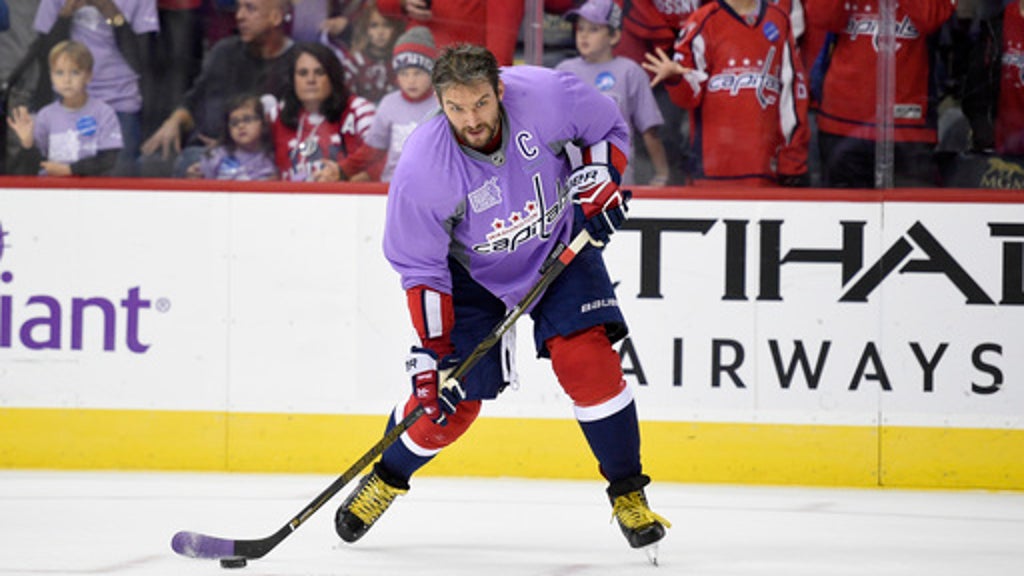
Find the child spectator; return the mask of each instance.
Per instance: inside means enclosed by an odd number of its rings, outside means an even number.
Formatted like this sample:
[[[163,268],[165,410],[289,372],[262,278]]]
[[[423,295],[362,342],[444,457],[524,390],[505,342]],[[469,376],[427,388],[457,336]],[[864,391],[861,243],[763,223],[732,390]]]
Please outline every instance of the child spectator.
[[[114,168],[122,145],[122,134],[116,113],[110,105],[88,94],[87,86],[92,78],[93,56],[84,44],[73,41],[61,41],[50,51],[48,60],[52,89],[58,96],[58,100],[42,108],[34,120],[25,106],[16,107],[7,123],[20,140],[22,147],[13,163],[12,172],[19,174],[38,174],[56,176],[79,175],[109,175]]]
[[[664,121],[650,86],[648,76],[638,63],[629,58],[613,56],[613,48],[621,38],[622,10],[611,0],[589,0],[579,8],[566,13],[565,18],[574,23],[576,46],[580,56],[568,59],[558,64],[555,69],[572,72],[614,100],[633,131],[630,139],[635,142],[637,133],[642,137],[644,147],[653,167],[653,174],[649,180],[649,185],[662,186],[668,184],[669,170],[664,147],[658,133]],[[623,184],[635,184],[632,162],[621,176]]]
[[[773,3],[750,0],[715,0],[699,9],[687,22],[675,47],[674,58],[669,58],[663,50],[647,55],[644,68],[654,73],[654,83],[665,81],[673,102],[690,111],[690,142],[696,164],[693,173],[697,185],[808,186],[807,158],[809,135],[807,123],[808,97],[800,60],[795,48],[788,10]]]
[[[295,46],[294,55],[289,68],[288,83],[280,104],[271,108],[274,114],[272,132],[276,163],[283,179],[295,181],[339,181],[343,176],[338,164],[361,147],[366,133],[373,121],[376,109],[373,103],[350,92],[345,85],[340,63],[328,47],[318,43],[302,43]],[[351,175],[350,180],[362,181],[379,179],[383,162],[378,162],[366,171]]]
[[[402,28],[401,22],[397,19],[384,16],[377,8],[376,2],[370,0],[361,10],[353,26],[351,45],[347,46],[343,43],[332,42],[326,30],[321,37],[321,41],[335,49],[335,54],[342,63],[345,74],[345,80],[351,92],[376,104],[389,92],[396,88],[390,61],[394,46]]]
[[[343,174],[356,174],[382,159],[387,159],[380,179],[386,182],[390,180],[401,153],[405,140],[413,130],[439,108],[433,92],[431,77],[436,56],[436,50],[431,32],[426,27],[418,26],[409,29],[399,38],[394,51],[392,66],[395,71],[399,89],[388,94],[381,101],[363,146],[340,165]]]
[[[115,172],[117,176],[134,176],[138,174],[138,160],[142,138],[142,108],[143,104],[141,76],[150,72],[147,60],[152,37],[160,30],[155,0],[41,0],[33,26],[50,46],[61,40],[74,40],[88,47],[97,64],[89,90],[91,96],[109,104],[117,113],[122,132],[124,145]]]
[[[206,151],[201,160],[188,168],[187,177],[194,178],[245,181],[279,179],[271,150],[269,135],[269,126],[266,120],[260,98],[253,94],[243,94],[234,97],[229,101],[226,109],[222,142]]]

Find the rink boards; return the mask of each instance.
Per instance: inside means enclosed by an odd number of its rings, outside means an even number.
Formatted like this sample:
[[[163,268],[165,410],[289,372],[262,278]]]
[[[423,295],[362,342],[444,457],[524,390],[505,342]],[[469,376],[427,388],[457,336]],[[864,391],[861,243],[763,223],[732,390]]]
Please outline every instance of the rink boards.
[[[626,375],[638,398],[646,470],[659,479],[673,481],[1024,489],[1024,206],[1014,195],[976,191],[709,193],[639,189],[628,226],[605,252],[632,333],[619,347]],[[196,185],[148,181],[129,191],[113,180],[68,180],[81,189],[40,189],[35,180],[7,179],[0,195],[0,464],[10,468],[96,468],[340,472],[367,449],[383,430],[385,414],[407,393],[402,360],[413,339],[401,290],[380,249],[385,200],[383,185],[309,186],[284,194],[278,185]],[[546,361],[534,360],[528,320],[518,333],[520,387],[487,404],[473,430],[424,469],[424,474],[596,478],[596,468]]]

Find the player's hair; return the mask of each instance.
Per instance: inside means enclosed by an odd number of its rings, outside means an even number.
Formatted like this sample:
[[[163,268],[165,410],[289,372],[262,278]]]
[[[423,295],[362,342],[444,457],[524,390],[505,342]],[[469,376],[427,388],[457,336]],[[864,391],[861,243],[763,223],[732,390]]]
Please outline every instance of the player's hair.
[[[48,62],[51,69],[54,67],[57,60],[60,56],[65,55],[69,58],[74,65],[85,72],[92,73],[94,64],[94,59],[92,54],[88,47],[81,43],[73,40],[66,40],[58,43],[51,49],[48,55]]]
[[[340,61],[328,47],[317,42],[301,42],[296,44],[291,58],[285,86],[282,96],[283,104],[280,117],[283,124],[292,129],[297,129],[302,106],[295,92],[295,82],[294,78],[298,60],[301,55],[308,54],[318,61],[325,71],[332,88],[331,93],[321,105],[321,112],[329,122],[338,122],[347,108],[350,93],[344,81],[344,72]]]
[[[439,97],[452,85],[470,85],[485,81],[489,83],[497,94],[498,90],[500,70],[496,57],[486,48],[471,44],[461,43],[444,48],[436,61],[432,75],[432,81],[436,92]]]

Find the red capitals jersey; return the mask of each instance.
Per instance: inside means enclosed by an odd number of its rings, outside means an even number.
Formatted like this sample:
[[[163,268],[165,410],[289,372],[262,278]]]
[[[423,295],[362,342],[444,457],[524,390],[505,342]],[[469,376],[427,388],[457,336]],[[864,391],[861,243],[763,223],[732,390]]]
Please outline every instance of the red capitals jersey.
[[[774,3],[762,1],[757,14],[740,16],[722,0],[717,0],[696,11],[685,25],[675,46],[675,60],[691,70],[680,82],[666,86],[672,101],[690,111],[691,147],[698,163],[695,171],[698,185],[773,185],[779,176],[798,176],[806,173],[809,132],[807,124],[808,94],[801,63],[795,49],[788,11]]]
[[[1012,155],[1024,155],[1024,19],[1018,2],[1012,2],[1007,7],[1004,15],[1000,65],[1000,77],[999,96],[995,121],[995,148],[998,153]]]
[[[272,134],[275,153],[275,162],[283,180],[300,181],[312,181],[314,173],[321,168],[325,159],[339,163],[361,147],[374,118],[376,109],[372,103],[361,97],[352,95],[349,99],[348,105],[338,121],[333,122],[321,115],[302,112],[296,129],[289,128],[282,123],[279,113],[273,121]],[[383,167],[381,163],[369,170],[372,179],[378,179]]]
[[[838,34],[824,79],[818,125],[820,130],[827,133],[870,140],[877,139],[877,74],[879,18],[877,0],[808,0],[807,14],[811,24]],[[937,31],[954,12],[957,0],[900,0],[896,8],[895,102],[893,111],[895,124],[894,137],[896,141],[936,142],[934,111],[929,109],[929,82],[930,66],[927,36]]]

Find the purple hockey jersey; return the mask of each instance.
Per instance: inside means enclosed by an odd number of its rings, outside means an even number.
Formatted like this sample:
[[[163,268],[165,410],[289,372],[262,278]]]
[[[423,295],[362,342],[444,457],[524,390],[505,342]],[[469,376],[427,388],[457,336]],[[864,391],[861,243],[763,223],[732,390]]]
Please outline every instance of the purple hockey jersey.
[[[420,125],[407,139],[390,185],[383,245],[385,256],[400,275],[404,290],[420,284],[450,294],[453,288],[447,264],[449,254],[465,268],[473,278],[509,306],[518,302],[538,279],[537,271],[557,242],[568,242],[574,214],[565,181],[571,169],[563,150],[568,143],[583,147],[607,140],[625,153],[629,150],[629,130],[615,103],[573,74],[534,66],[502,68],[504,86],[501,148],[488,156],[459,144],[443,114]]]

